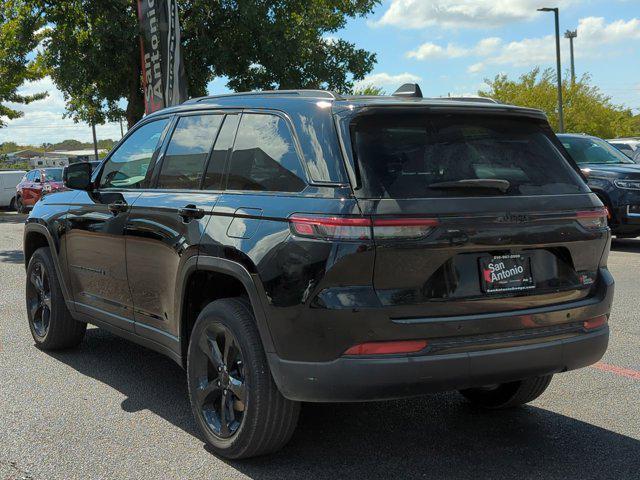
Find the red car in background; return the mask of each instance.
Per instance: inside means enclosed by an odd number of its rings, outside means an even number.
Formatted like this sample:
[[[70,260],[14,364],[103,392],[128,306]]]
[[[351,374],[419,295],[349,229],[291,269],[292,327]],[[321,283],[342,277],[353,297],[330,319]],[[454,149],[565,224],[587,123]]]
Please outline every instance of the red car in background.
[[[51,192],[61,190],[65,188],[62,180],[63,168],[43,168],[31,170],[27,173],[16,187],[16,198],[15,202],[16,210],[21,213],[25,213],[36,204],[37,201],[44,195]]]

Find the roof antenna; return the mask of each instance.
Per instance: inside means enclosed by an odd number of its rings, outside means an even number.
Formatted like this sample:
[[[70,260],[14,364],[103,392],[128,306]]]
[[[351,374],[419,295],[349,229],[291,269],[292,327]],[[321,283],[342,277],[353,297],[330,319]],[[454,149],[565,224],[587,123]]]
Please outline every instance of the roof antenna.
[[[405,83],[393,93],[392,96],[407,97],[423,98],[421,90],[418,84],[412,83]]]

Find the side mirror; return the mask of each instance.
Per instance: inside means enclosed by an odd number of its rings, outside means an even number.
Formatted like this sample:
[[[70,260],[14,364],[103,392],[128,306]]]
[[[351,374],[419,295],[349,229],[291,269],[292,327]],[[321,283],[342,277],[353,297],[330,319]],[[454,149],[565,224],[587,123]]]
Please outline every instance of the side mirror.
[[[92,165],[86,162],[72,163],[64,169],[63,176],[64,186],[70,189],[90,191],[94,188],[91,180],[92,172]]]

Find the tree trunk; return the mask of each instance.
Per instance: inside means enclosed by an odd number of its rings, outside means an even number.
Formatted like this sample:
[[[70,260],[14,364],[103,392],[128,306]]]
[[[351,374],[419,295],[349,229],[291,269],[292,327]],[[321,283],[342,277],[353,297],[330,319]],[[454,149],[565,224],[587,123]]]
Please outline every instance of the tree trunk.
[[[135,59],[135,64],[131,70],[131,74],[129,82],[127,101],[126,116],[128,128],[130,128],[140,120],[144,114],[144,98],[141,83],[141,66],[139,63],[139,53],[136,52]]]
[[[142,89],[141,79],[142,71],[140,52],[140,35],[136,37],[135,45],[131,50],[131,66],[129,78],[127,101],[126,116],[128,128],[130,128],[138,122],[144,116],[144,95]],[[132,5],[136,13],[138,10],[137,0],[132,0]]]

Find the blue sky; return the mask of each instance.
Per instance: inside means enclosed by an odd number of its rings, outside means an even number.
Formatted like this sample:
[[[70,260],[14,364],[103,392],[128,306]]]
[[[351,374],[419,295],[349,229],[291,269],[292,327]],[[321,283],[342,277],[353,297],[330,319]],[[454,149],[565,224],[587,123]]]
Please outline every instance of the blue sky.
[[[486,79],[502,72],[515,77],[536,66],[555,67],[555,45],[553,37],[553,14],[536,12],[537,7],[560,7],[560,33],[568,29],[578,29],[578,37],[575,41],[576,74],[591,73],[594,83],[617,102],[640,112],[640,0],[459,0],[385,0],[370,17],[349,21],[345,28],[332,36],[346,39],[378,55],[378,62],[373,71],[362,83],[374,83],[390,93],[402,83],[413,80],[419,83],[425,96],[460,95],[476,94]],[[63,118],[64,100],[48,78],[22,88],[25,93],[48,90],[50,95],[47,99],[22,108],[26,116],[10,123],[9,127],[0,130],[0,141],[38,144],[72,138],[87,141],[91,138],[90,127]],[[119,125],[98,126],[98,138],[121,138]],[[208,86],[211,94],[225,92],[224,79],[217,79]],[[562,38],[563,70],[569,67],[568,40]]]

